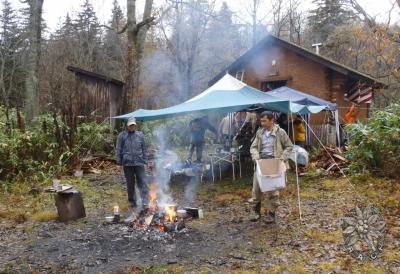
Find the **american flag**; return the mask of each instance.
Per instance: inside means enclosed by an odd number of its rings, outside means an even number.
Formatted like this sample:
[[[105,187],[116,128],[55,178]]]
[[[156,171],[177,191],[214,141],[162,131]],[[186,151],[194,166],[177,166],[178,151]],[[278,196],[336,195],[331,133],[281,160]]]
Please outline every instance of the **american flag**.
[[[371,86],[357,82],[350,91],[345,94],[345,97],[349,99],[350,101],[360,105],[366,103],[364,104],[368,104],[372,103],[373,92],[373,88]]]

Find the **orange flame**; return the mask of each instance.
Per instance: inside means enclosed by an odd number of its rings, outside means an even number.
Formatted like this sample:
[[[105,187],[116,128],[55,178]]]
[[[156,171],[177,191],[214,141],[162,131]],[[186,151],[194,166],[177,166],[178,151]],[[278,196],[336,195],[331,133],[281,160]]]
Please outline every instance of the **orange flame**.
[[[157,191],[158,185],[157,183],[153,183],[152,185],[151,183],[149,196],[150,200],[149,203],[149,207],[151,211],[156,211],[157,209]]]
[[[167,205],[165,208],[166,217],[166,221],[171,222],[175,221],[177,216],[176,213],[176,206],[174,205]]]
[[[114,215],[120,214],[119,213],[119,207],[117,203],[115,206],[114,204],[113,211]]]

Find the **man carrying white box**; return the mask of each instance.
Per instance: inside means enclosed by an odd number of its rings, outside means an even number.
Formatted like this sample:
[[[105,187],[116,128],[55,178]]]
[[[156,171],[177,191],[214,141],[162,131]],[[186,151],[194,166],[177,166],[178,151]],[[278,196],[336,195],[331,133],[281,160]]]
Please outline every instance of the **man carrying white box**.
[[[274,123],[274,116],[272,112],[268,111],[265,111],[260,114],[261,120],[261,128],[256,133],[255,138],[251,145],[250,152],[253,160],[257,161],[261,159],[278,159],[287,163],[288,158],[293,146],[292,142],[284,130]],[[252,201],[255,202],[254,210],[254,214],[250,219],[254,221],[261,219],[261,200],[262,194],[257,177],[257,171],[255,171],[253,180]],[[266,223],[275,223],[275,213],[279,203],[279,190],[267,192],[268,197],[267,201],[268,215],[267,213]]]

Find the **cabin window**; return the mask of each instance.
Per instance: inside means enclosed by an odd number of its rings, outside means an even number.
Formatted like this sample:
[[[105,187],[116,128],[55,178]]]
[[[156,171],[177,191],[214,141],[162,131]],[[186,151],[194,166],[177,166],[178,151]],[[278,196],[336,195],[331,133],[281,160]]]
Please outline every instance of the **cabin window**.
[[[286,80],[279,80],[277,81],[269,81],[261,82],[261,90],[265,92],[270,91],[277,88],[284,86],[286,86],[287,82]]]

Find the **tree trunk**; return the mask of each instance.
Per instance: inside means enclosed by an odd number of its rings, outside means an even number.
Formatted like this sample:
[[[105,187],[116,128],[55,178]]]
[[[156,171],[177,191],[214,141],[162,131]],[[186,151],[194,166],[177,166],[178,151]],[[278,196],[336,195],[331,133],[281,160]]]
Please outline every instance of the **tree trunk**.
[[[27,74],[25,82],[26,95],[25,102],[25,114],[27,123],[31,123],[32,119],[39,113],[39,64],[41,41],[41,27],[42,9],[44,0],[29,0],[28,3],[30,7],[29,30],[29,40],[30,44],[27,57]]]
[[[125,74],[125,79],[123,108],[123,112],[128,112],[138,107],[139,95],[140,68],[147,32],[149,28],[149,24],[155,19],[151,15],[153,3],[153,0],[146,0],[142,22],[137,23],[136,18],[136,0],[127,0],[127,28],[126,28],[128,40],[128,44],[125,65],[126,63]]]

